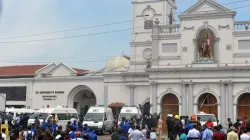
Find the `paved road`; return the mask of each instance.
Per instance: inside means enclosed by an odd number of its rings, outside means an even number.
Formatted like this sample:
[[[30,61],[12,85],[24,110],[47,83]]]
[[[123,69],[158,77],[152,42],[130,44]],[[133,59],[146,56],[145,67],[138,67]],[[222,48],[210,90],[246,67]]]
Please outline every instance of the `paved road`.
[[[110,140],[111,139],[111,135],[109,134],[105,134],[103,135],[98,135],[98,140]]]

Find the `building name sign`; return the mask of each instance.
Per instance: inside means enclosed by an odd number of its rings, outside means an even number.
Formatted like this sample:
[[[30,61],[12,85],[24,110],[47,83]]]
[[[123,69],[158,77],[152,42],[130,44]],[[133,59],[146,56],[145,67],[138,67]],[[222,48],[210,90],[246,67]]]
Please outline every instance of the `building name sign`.
[[[59,95],[64,94],[64,91],[36,91],[36,94],[38,94],[42,95],[43,100],[50,101],[56,100],[58,96]]]

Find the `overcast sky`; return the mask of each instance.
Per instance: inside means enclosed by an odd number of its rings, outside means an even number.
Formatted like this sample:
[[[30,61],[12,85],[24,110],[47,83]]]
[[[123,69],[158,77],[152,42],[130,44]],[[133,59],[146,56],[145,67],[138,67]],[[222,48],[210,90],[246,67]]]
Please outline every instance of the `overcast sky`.
[[[2,43],[5,42],[34,40],[39,40],[89,34],[109,31],[126,29],[131,28],[131,22],[127,22],[120,24],[113,25],[96,28],[90,28],[82,30],[78,30],[67,32],[63,32],[38,36],[32,36],[20,38],[4,39],[10,37],[21,36],[51,32],[63,30],[80,28],[97,25],[116,22],[131,20],[132,13],[130,0],[3,0],[0,24],[0,65],[13,65],[36,64],[41,64],[53,62],[63,62],[72,67],[75,67],[89,69],[98,69],[104,67],[107,60],[115,56],[121,56],[123,52],[128,55],[130,54],[130,48],[129,44],[130,38],[130,31],[115,32],[107,34],[103,34],[88,36],[83,36],[78,38],[64,39],[53,41],[44,41],[24,43]],[[178,7],[177,12],[182,12],[195,3],[198,0],[177,0]],[[237,9],[237,15],[236,20],[250,20],[249,13],[249,7],[245,8]],[[228,7],[233,8],[250,4],[250,0],[247,1],[228,5]],[[222,4],[233,2],[239,0],[216,0]]]

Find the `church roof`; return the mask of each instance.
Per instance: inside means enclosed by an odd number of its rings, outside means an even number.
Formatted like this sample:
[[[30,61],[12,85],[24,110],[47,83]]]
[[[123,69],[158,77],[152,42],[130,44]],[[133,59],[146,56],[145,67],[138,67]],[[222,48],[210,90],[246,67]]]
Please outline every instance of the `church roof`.
[[[200,0],[184,12],[183,13],[179,15],[180,19],[191,18],[191,19],[195,17],[196,19],[197,17],[204,18],[209,18],[218,16],[222,17],[223,16],[235,16],[236,12],[220,4],[214,0]],[[207,16],[204,16],[205,15]]]
[[[40,65],[22,65],[8,66],[4,66],[0,67],[0,77],[26,77],[35,76],[37,71],[41,70],[47,67],[48,66],[50,65],[48,64],[44,64]],[[74,68],[72,68],[73,70],[77,72],[78,75],[86,74],[88,71],[89,70]]]

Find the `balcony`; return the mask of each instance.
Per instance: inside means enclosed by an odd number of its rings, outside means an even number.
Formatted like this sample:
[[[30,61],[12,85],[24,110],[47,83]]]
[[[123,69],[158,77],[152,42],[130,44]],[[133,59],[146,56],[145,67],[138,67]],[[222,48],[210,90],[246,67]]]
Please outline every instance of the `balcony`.
[[[250,31],[249,27],[250,29],[250,21],[236,21],[234,24],[234,29],[236,32],[239,31]]]
[[[180,24],[176,24],[172,25],[160,25],[158,26],[160,30],[159,31],[160,35],[173,34],[179,34],[180,32]]]

